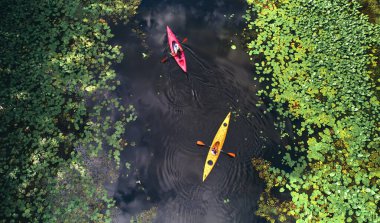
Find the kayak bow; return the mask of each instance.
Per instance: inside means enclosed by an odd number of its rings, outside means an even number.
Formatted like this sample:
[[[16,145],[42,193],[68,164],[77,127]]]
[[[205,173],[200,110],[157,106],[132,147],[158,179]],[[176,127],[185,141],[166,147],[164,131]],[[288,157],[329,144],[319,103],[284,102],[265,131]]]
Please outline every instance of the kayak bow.
[[[181,68],[184,72],[187,72],[186,61],[184,52],[182,47],[180,43],[170,28],[167,25],[167,30],[168,42],[172,56],[174,53],[174,44],[177,43],[180,49],[178,52],[178,54],[173,56],[177,63]]]
[[[215,165],[218,158],[220,154],[226,137],[230,119],[231,112],[230,111],[219,128],[214,138],[208,153],[205,163],[203,175],[203,181],[206,181],[205,180]],[[216,150],[216,153],[213,152],[213,150]]]

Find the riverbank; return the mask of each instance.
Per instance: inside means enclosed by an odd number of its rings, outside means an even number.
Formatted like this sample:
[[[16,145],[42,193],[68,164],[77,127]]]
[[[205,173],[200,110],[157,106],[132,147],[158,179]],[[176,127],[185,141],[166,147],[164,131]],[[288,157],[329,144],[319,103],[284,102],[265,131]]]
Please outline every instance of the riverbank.
[[[286,151],[281,151],[284,155],[283,161],[292,171],[287,171],[272,165],[270,161],[261,159],[253,159],[253,164],[267,184],[267,188],[260,198],[258,214],[270,221],[288,222],[296,219],[300,222],[375,222],[379,217],[377,206],[379,199],[379,156],[378,149],[380,144],[378,127],[380,108],[378,82],[378,74],[380,27],[370,22],[368,18],[360,12],[361,6],[357,1],[321,1],[312,3],[304,1],[249,1],[250,9],[245,16],[248,24],[246,32],[248,52],[255,64],[259,80],[268,87],[259,94],[264,98],[271,99],[272,111],[284,119],[278,123],[284,142],[288,143]],[[285,119],[291,119],[291,132],[284,131]],[[289,200],[278,199],[281,192],[291,196]]]

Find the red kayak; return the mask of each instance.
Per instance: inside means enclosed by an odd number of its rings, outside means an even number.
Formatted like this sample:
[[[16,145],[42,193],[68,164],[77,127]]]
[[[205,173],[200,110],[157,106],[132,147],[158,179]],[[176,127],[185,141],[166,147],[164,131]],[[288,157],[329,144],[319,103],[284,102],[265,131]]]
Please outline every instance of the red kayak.
[[[170,49],[171,53],[178,64],[184,72],[187,72],[186,61],[184,52],[182,47],[180,43],[170,28],[167,25],[167,30],[168,42]],[[177,54],[173,53],[175,52],[174,48],[176,44],[178,48],[179,47]]]

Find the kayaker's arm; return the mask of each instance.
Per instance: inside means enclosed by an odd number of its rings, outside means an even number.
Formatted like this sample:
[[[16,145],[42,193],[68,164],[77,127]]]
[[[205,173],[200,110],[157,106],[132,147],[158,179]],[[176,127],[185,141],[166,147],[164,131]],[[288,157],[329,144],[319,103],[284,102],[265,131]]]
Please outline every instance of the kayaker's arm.
[[[236,154],[231,152],[228,152],[228,153],[222,150],[220,150],[220,152],[225,154],[232,158],[235,158],[236,156]],[[211,147],[207,145],[202,141],[198,141],[195,143],[199,146],[204,147],[206,147],[204,146]]]

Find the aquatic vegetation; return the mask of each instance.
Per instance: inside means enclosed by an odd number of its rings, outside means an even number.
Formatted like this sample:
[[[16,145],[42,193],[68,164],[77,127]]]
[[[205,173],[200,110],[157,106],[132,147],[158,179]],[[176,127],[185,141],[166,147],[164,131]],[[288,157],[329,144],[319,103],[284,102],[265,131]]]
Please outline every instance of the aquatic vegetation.
[[[368,15],[369,19],[371,22],[379,24],[380,22],[380,2],[376,0],[359,0],[360,4],[364,7],[360,9],[363,13]]]
[[[292,133],[284,131],[284,122],[279,123],[284,141],[288,143],[283,161],[291,170],[285,171],[262,159],[254,159],[253,164],[267,184],[267,188],[261,197],[258,214],[265,217],[272,222],[276,220],[283,222],[293,218],[300,222],[375,222],[380,219],[378,207],[380,198],[379,193],[380,178],[379,171],[379,149],[380,145],[379,128],[380,118],[378,52],[380,48],[380,26],[369,22],[368,17],[359,11],[361,7],[358,1],[331,0],[311,1],[302,0],[286,1],[248,0],[250,7],[245,16],[247,23],[246,35],[251,39],[247,45],[249,54],[253,59],[260,82],[268,87],[258,93],[264,98],[270,98],[272,102],[269,107],[283,118],[292,120]],[[273,191],[290,194],[291,200],[282,201],[273,196]]]
[[[119,154],[124,145],[123,136],[126,124],[136,118],[133,107],[123,106],[118,98],[114,97],[112,92],[119,83],[115,78],[115,73],[111,67],[113,63],[120,62],[123,56],[119,46],[112,46],[107,42],[112,36],[108,21],[127,21],[136,11],[140,1],[105,0],[41,1],[19,1],[5,0],[0,3],[2,19],[0,29],[0,123],[0,174],[2,178],[0,184],[0,198],[2,202],[0,209],[0,219],[7,222],[53,222],[69,220],[75,222],[103,222],[110,221],[110,209],[114,202],[108,196],[102,185],[102,173],[96,172],[95,163],[103,163],[106,170],[113,165],[111,161],[100,161],[97,155],[106,147],[115,164],[119,164]]]
[[[152,207],[151,209],[144,211],[140,213],[136,216],[131,218],[130,222],[133,223],[152,223],[154,220],[157,214],[157,207]]]

